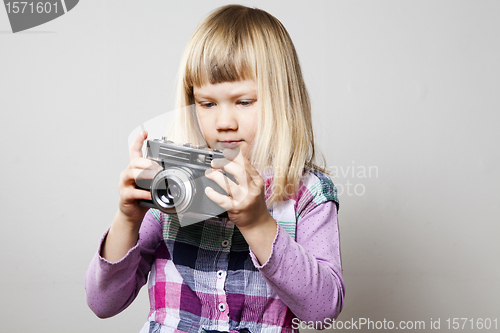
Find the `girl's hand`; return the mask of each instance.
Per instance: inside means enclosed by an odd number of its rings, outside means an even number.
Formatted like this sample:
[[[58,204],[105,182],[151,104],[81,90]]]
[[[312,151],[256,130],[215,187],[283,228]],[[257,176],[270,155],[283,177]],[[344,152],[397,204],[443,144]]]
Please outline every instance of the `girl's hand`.
[[[130,149],[130,162],[128,166],[120,175],[119,188],[120,199],[118,209],[102,247],[101,256],[111,262],[116,262],[125,256],[131,248],[136,245],[139,235],[139,230],[144,216],[149,209],[140,205],[139,199],[151,200],[151,196],[149,191],[138,189],[135,187],[136,179],[146,179],[153,178],[161,168],[156,162],[142,158],[142,146],[147,137],[147,132],[143,132],[136,137]]]
[[[130,162],[127,168],[120,174],[119,189],[120,196],[118,213],[123,221],[134,227],[139,227],[146,213],[149,208],[141,206],[139,200],[151,200],[151,196],[149,191],[138,189],[136,187],[136,180],[141,179],[152,179],[162,168],[158,163],[142,157],[142,147],[145,140],[147,139],[148,133],[144,131],[136,137],[130,148]]]
[[[265,182],[254,167],[251,164],[239,151],[225,149],[224,152],[225,159],[217,159],[212,161],[212,167],[215,169],[224,170],[233,175],[237,183],[234,182],[220,172],[208,169],[205,177],[212,179],[228,193],[229,197],[221,194],[209,187],[206,188],[205,193],[209,198],[227,211],[230,219],[240,230],[245,229],[250,229],[260,225],[274,220],[268,211],[265,199]]]

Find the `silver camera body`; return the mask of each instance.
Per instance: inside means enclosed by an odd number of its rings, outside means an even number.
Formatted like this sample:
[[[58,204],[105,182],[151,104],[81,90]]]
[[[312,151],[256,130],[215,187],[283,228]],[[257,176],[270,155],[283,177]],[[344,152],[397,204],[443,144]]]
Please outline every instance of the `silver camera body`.
[[[205,171],[211,168],[211,160],[224,157],[221,150],[210,149],[205,146],[195,146],[188,143],[177,144],[164,138],[161,139],[148,140],[146,158],[157,162],[163,169],[152,179],[139,179],[135,182],[137,188],[150,191],[152,200],[141,200],[141,205],[158,209],[167,214],[176,214],[179,219],[181,226],[187,225],[209,219],[219,220],[227,216],[227,212],[221,207],[208,198],[205,193],[205,188],[208,186],[220,193],[227,196],[226,192],[215,182],[205,177]],[[234,176],[224,172],[224,174],[234,181]]]

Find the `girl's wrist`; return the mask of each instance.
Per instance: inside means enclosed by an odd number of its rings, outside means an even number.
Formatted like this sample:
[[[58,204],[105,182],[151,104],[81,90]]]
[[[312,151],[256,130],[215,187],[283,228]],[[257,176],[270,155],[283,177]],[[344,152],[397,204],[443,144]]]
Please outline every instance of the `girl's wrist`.
[[[268,211],[266,211],[261,217],[253,221],[253,223],[250,223],[243,226],[238,226],[238,227],[243,234],[245,233],[250,234],[250,233],[255,234],[262,232],[267,229],[271,226],[275,226],[276,222],[273,217],[272,217]]]
[[[118,228],[124,232],[130,233],[133,234],[138,234],[140,228],[141,222],[135,221],[125,214],[119,209],[115,215],[114,219],[112,223],[112,227]]]
[[[118,210],[112,223],[107,236],[103,244],[101,253],[102,257],[111,262],[116,262],[123,258],[128,252],[132,248],[136,245],[139,238],[139,234],[140,222],[137,226],[131,223],[127,222],[120,210]]]
[[[238,227],[253,253],[261,264],[267,262],[272,252],[272,245],[276,237],[277,231],[277,223],[271,215],[269,213],[258,223],[242,227]]]

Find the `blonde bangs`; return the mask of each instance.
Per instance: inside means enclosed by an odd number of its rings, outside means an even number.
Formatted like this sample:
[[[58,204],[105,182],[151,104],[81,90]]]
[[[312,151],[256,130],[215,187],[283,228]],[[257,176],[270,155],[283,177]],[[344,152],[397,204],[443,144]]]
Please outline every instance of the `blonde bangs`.
[[[213,84],[218,83],[250,79],[256,80],[256,56],[254,52],[255,46],[251,37],[251,28],[246,20],[239,20],[237,15],[227,11],[225,15],[209,16],[206,20],[201,23],[199,27],[195,32],[188,47],[190,51],[186,56],[185,63],[184,82],[183,82],[186,92],[190,91],[195,86],[201,86],[207,83]]]

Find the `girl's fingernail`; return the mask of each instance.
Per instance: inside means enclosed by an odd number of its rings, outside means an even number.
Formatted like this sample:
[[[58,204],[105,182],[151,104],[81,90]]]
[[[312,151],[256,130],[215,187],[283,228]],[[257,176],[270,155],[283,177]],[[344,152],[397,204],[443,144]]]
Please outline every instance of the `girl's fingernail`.
[[[206,169],[205,174],[205,176],[207,176],[214,170],[212,169]]]

